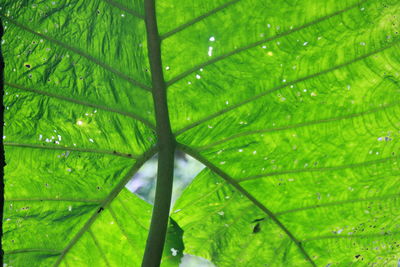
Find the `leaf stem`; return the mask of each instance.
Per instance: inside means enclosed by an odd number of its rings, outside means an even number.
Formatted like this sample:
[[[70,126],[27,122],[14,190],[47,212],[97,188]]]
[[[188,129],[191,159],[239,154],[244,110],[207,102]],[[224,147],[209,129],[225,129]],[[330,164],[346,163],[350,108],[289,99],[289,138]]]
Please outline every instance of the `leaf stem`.
[[[172,190],[174,162],[175,141],[170,124],[167,101],[166,84],[163,76],[160,43],[161,45],[161,39],[158,31],[155,10],[155,0],[144,0],[145,16],[145,20],[147,35],[148,52],[151,72],[152,76],[152,92],[156,118],[156,132],[158,140],[158,166],[156,190],[153,212],[147,241],[142,263],[142,267],[156,267],[160,265],[161,258],[165,240],[168,222],[171,198]]]

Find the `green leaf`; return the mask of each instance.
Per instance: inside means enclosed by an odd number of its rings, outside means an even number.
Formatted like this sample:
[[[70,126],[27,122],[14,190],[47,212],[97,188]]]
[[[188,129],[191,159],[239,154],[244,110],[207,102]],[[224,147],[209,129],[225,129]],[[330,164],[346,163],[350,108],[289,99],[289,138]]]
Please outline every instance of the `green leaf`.
[[[183,231],[177,223],[172,219],[170,219],[168,231],[164,249],[163,254],[162,263],[161,267],[178,266],[183,256],[184,244],[182,239],[183,235]]]
[[[296,1],[296,4],[280,1],[267,5],[262,1],[241,1],[197,24],[196,36],[188,29],[179,33],[182,58],[164,56],[172,68],[186,68],[172,75],[169,99],[173,111],[188,102],[194,103],[171,113],[180,148],[202,162],[208,167],[184,193],[175,206],[173,218],[183,227],[186,252],[207,258],[219,266],[348,266],[353,264],[387,266],[397,266],[399,251],[397,244],[399,229],[397,222],[399,191],[397,185],[399,174],[398,158],[399,144],[399,54],[398,37],[400,4],[396,1],[323,1]],[[213,36],[213,42],[203,44],[213,46],[213,56],[206,60],[206,48],[183,46],[198,36],[204,37]],[[187,53],[192,53],[191,68],[178,63]],[[182,120],[182,113],[188,114],[188,121]]]
[[[398,190],[399,86],[400,75],[399,24],[400,5],[398,0],[299,1],[223,0],[190,1],[180,0],[162,0],[156,2],[156,14],[161,45],[162,70],[168,97],[169,119],[179,149],[200,161],[207,167],[184,193],[175,206],[163,259],[164,266],[176,266],[183,252],[207,258],[219,266],[334,266],[363,265],[395,266],[398,261]],[[5,263],[14,266],[93,266],[140,266],[150,218],[150,205],[123,189],[126,183],[147,159],[158,151],[156,134],[171,141],[155,117],[157,90],[154,77],[161,74],[154,71],[155,53],[152,37],[148,41],[143,0],[50,1],[7,0],[2,3],[0,16],[5,26],[2,49],[5,60],[5,143],[6,147],[4,237]],[[176,258],[171,258],[172,248],[179,250]]]

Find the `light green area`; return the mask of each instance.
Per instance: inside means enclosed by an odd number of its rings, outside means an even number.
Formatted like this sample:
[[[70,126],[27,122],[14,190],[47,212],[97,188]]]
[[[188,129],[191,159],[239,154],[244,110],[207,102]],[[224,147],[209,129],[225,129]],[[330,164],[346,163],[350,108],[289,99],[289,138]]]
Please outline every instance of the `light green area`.
[[[184,192],[173,209],[172,217],[177,224],[171,224],[163,260],[164,266],[177,266],[182,253],[182,239],[187,254],[204,257],[219,266],[396,266],[399,259],[399,159],[400,50],[399,46],[400,2],[396,0],[290,1],[228,0],[158,0],[157,18],[162,39],[163,70],[167,85],[171,124],[180,149],[207,166]],[[125,185],[144,163],[156,153],[155,125],[142,1],[104,0],[46,0],[40,1],[6,0],[1,3],[0,16],[5,27],[2,49],[6,63],[5,76],[5,144],[6,148],[4,237],[3,244],[7,266],[140,266],[152,206],[126,190]]]

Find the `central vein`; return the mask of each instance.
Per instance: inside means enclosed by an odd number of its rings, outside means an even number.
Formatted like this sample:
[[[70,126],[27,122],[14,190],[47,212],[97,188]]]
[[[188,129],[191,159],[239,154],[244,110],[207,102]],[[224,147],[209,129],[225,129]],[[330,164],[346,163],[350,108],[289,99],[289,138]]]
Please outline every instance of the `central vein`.
[[[167,101],[166,84],[163,76],[161,54],[161,41],[157,26],[155,7],[155,0],[145,0],[145,20],[147,35],[148,54],[150,64],[152,83],[152,92],[156,118],[156,128],[158,151],[158,168],[156,190],[154,205],[150,229],[143,258],[142,267],[154,267],[159,266],[161,259],[167,229],[171,199],[173,179],[175,143],[175,139],[172,133],[169,117]]]

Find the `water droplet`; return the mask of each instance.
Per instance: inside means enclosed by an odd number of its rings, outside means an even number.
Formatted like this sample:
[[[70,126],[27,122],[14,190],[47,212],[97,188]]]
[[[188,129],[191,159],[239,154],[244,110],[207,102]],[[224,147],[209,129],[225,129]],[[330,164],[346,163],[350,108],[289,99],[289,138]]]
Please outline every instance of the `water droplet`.
[[[171,248],[172,257],[173,256],[177,256],[178,252],[178,250],[173,248]]]
[[[211,47],[208,47],[208,56],[211,57],[212,55],[213,47],[209,46]]]

